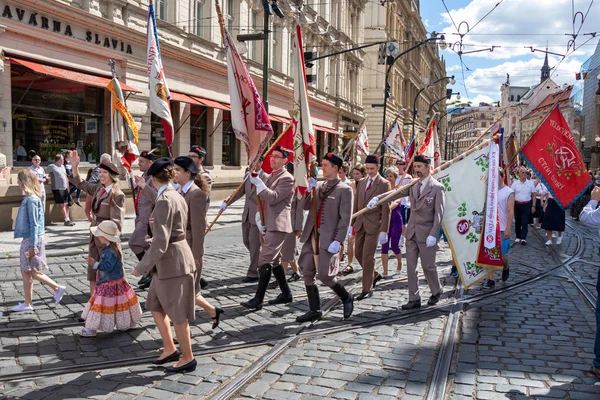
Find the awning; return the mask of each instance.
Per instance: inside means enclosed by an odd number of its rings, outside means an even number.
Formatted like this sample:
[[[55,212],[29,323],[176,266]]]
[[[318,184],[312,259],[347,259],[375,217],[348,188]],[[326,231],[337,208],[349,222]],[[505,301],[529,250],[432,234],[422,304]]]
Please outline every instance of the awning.
[[[201,104],[208,107],[224,110],[230,110],[230,106],[226,104],[222,103],[212,100],[197,96],[190,96],[196,100]]]
[[[269,117],[271,121],[275,121],[287,124],[290,124],[291,122],[292,121],[288,118],[286,118],[271,114]]]
[[[343,133],[340,132],[331,128],[315,125],[313,125],[313,128],[316,130],[324,131],[325,132],[338,135],[342,135],[343,137]]]
[[[87,74],[67,69],[55,67],[34,62],[10,57],[10,61],[25,67],[35,72],[61,79],[77,82],[83,84],[105,88],[111,82],[110,78]],[[123,91],[138,92],[138,90],[121,82],[120,83]]]
[[[171,99],[169,100],[174,101],[186,103],[198,105],[204,105],[198,101],[190,96],[179,92],[174,91],[170,91]]]

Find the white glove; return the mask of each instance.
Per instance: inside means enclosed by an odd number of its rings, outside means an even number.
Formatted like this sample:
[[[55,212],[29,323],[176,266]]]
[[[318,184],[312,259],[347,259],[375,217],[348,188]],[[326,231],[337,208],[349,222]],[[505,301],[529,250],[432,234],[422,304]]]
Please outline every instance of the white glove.
[[[371,210],[377,207],[377,203],[379,200],[380,199],[376,196],[372,198],[367,205],[367,208]]]
[[[308,191],[311,192],[312,192],[313,188],[315,188],[317,185],[317,180],[315,178],[311,177],[309,177],[308,180]]]
[[[266,232],[266,227],[262,225],[261,217],[259,212],[257,212],[255,216],[255,221],[257,225],[257,227],[261,233],[262,234],[264,235]]]
[[[220,211],[224,212],[227,208],[227,201],[223,201],[221,205],[220,206]]]
[[[352,238],[354,236],[353,227],[354,226],[350,226],[348,229],[348,235],[347,233],[348,238]]]
[[[432,236],[428,236],[426,240],[426,246],[428,247],[432,247],[436,245],[437,241],[437,239],[436,238]]]
[[[257,177],[253,177],[251,174],[250,178],[250,182],[255,185],[257,193],[258,194],[267,189],[266,185],[264,183],[257,175]]]
[[[328,248],[328,252],[333,254],[337,254],[340,250],[341,243],[336,240],[337,241],[333,241]]]
[[[379,239],[378,240],[380,244],[383,244],[388,242],[388,237],[387,233],[383,232],[382,231],[379,235]]]

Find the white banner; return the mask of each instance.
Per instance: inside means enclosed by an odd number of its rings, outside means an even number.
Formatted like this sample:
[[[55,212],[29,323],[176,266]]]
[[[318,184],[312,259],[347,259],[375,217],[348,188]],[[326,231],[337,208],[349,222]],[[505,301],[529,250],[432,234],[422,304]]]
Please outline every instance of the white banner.
[[[404,150],[402,135],[398,121],[396,120],[392,127],[386,136],[384,141],[384,145],[393,153],[399,158],[403,158],[405,149]]]
[[[496,247],[496,235],[498,216],[498,200],[497,200],[499,172],[499,146],[494,142],[490,144],[489,155],[489,161],[487,193],[486,216],[484,243],[485,248],[490,249]]]
[[[476,265],[480,239],[483,227],[483,218],[487,191],[488,163],[490,144],[488,140],[482,144],[472,153],[436,174],[435,178],[446,187],[445,207],[442,225],[451,248],[454,261],[458,269],[463,285],[467,288],[473,285],[482,279],[492,270]]]

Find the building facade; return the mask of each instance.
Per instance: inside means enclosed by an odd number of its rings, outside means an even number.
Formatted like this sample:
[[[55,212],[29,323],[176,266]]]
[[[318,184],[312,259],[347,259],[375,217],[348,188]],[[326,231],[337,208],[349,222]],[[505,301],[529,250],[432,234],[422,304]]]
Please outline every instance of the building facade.
[[[413,105],[418,92],[426,86],[426,82],[434,82],[446,76],[445,64],[439,53],[438,46],[433,43],[428,43],[408,53],[397,61],[392,68],[389,79],[389,89],[390,93],[387,106],[386,121],[383,120],[383,110],[381,106],[384,100],[386,71],[389,66],[379,64],[379,45],[366,48],[363,88],[363,104],[367,114],[366,125],[369,136],[370,151],[374,151],[376,146],[382,139],[382,132],[387,132],[397,117],[405,138],[409,142],[412,133]],[[398,52],[404,51],[426,38],[427,32],[421,19],[419,9],[419,2],[412,0],[395,0],[385,2],[384,7],[378,2],[368,2],[365,9],[364,36],[364,43],[389,42],[398,42]],[[447,79],[421,92],[416,101],[416,119],[415,132],[422,133],[426,128],[429,119],[436,111],[440,115],[445,114],[445,101],[437,101],[445,97]],[[392,162],[393,156],[388,153]]]
[[[442,152],[447,159],[451,159],[461,154],[474,144],[478,138],[492,127],[494,123],[500,116],[500,108],[495,106],[485,106],[481,106],[464,108],[462,112],[449,114],[451,117],[448,122],[447,134],[444,139],[442,148]]]
[[[54,0],[35,2],[0,0],[0,46],[4,66],[0,73],[0,116],[3,126],[0,145],[9,166],[29,165],[25,159],[14,155],[14,143],[18,138],[24,148],[38,152],[44,161],[52,159],[54,154],[68,148],[80,148],[93,163],[103,151],[111,153],[109,110],[109,92],[104,88],[110,78],[109,59],[116,60],[116,72],[126,91],[127,105],[140,130],[140,150],[165,145],[161,122],[149,111],[146,53],[147,0]],[[208,150],[207,164],[217,183],[240,181],[247,163],[246,151],[232,133],[225,59],[214,0],[156,0],[155,4],[162,59],[171,94],[171,106],[174,122],[174,155],[186,154],[191,143],[201,145]],[[362,120],[362,53],[353,53],[319,60],[307,73],[317,76],[309,85],[310,106],[320,155],[328,151],[338,151],[343,144],[342,132],[349,125],[358,126]],[[353,46],[362,41],[363,0],[324,1],[315,0],[305,3],[301,16],[306,50],[322,55]],[[290,111],[293,107],[293,69],[298,67],[290,62],[296,16],[292,1],[278,1],[286,14],[286,18],[270,17],[268,109],[276,134],[281,133],[289,123]],[[232,36],[263,31],[263,2],[256,0],[221,0],[225,23]],[[262,42],[247,42],[247,64],[258,90],[262,93]]]

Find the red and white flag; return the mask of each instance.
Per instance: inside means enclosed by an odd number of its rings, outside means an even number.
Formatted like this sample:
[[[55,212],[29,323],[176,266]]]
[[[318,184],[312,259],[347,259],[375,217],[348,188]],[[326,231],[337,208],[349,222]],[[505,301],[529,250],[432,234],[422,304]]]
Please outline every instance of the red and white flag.
[[[265,161],[262,166],[262,170],[267,174],[271,174],[273,171],[269,161],[270,155],[274,152],[275,147],[279,146],[285,150],[289,152],[287,163],[295,161],[294,160],[293,144],[294,140],[294,133],[292,125],[289,125],[285,132],[279,136],[274,144],[269,152],[265,154],[264,159]]]
[[[368,136],[367,130],[366,127],[366,123],[359,132],[356,139],[356,147],[359,151],[365,155],[369,155]]]
[[[393,153],[398,157],[403,159],[406,146],[397,118],[390,130],[386,136],[384,141],[384,145]]]
[[[435,170],[440,164],[441,159],[440,154],[441,151],[440,148],[437,126],[435,120],[432,120],[430,127],[422,145],[421,145],[419,149],[418,154],[424,154],[433,161],[432,165]]]
[[[221,10],[217,1],[216,7],[223,37],[223,44],[226,51],[226,57],[230,98],[232,128],[236,137],[246,145],[250,171],[253,171],[256,164],[266,149],[273,134],[273,129],[267,112],[260,98],[259,94],[242,58],[237,49],[234,40],[225,27]]]
[[[299,21],[297,22],[293,48],[293,59],[296,66],[295,70],[296,74],[294,78],[294,107],[293,116],[291,124],[294,134],[293,147],[294,145],[294,162],[295,194],[299,199],[306,193],[308,185],[307,181],[309,166],[310,163],[316,160],[315,141],[314,129],[312,124],[312,120],[309,107],[303,46],[302,31]]]
[[[152,2],[150,0],[147,27],[147,68],[149,83],[149,101],[150,111],[161,118],[164,131],[164,135],[167,146],[171,155],[171,147],[174,132],[172,116],[169,101],[171,97],[166,80],[162,63],[154,9]]]

